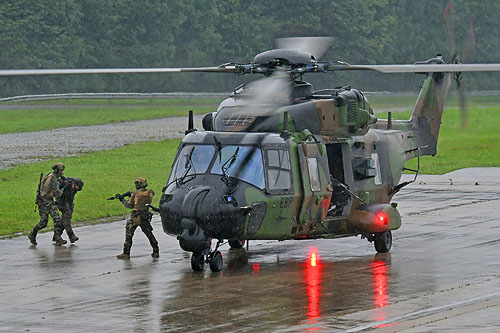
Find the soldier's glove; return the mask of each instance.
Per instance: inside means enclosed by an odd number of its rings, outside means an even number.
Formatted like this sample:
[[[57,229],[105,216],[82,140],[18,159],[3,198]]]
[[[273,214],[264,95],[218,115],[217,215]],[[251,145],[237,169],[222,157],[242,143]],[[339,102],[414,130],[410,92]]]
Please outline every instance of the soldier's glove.
[[[145,206],[152,209],[152,210],[156,212],[160,212],[160,209],[156,207],[151,205],[152,204],[146,204]]]

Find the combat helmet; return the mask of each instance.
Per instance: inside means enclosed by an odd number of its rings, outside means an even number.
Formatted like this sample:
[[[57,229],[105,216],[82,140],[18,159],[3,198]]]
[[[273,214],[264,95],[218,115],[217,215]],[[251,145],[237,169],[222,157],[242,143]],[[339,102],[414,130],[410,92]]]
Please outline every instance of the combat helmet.
[[[78,178],[74,178],[73,180],[73,184],[79,189],[77,191],[83,190],[82,189],[84,185],[84,181],[83,183],[82,179]]]
[[[148,186],[147,180],[146,179],[142,177],[137,177],[135,181],[135,185],[136,189],[145,188]]]
[[[64,172],[65,167],[63,163],[59,162],[55,163],[52,167],[53,171],[57,173],[62,173],[63,170]]]

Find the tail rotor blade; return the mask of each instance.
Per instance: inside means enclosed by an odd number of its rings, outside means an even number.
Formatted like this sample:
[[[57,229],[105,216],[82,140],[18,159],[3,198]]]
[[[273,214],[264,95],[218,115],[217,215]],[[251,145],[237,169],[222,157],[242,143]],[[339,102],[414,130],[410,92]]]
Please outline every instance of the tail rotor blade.
[[[456,56],[455,36],[454,34],[455,32],[453,16],[453,7],[454,3],[453,0],[450,0],[444,11],[442,15],[442,20],[445,30],[447,36],[448,42],[453,60]]]
[[[460,109],[462,130],[465,130],[468,120],[468,113],[467,109],[465,91],[463,82],[459,82],[458,89],[458,96]]]
[[[462,62],[470,61],[473,57],[475,53],[477,45],[477,42],[474,27],[472,20],[469,19],[469,29],[470,27],[466,40],[465,38],[464,45],[462,51]]]

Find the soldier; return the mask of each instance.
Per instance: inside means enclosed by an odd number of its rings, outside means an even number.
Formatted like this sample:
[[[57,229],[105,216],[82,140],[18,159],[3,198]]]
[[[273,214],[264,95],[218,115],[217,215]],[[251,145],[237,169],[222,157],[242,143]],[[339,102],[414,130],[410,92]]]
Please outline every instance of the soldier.
[[[28,236],[29,240],[33,245],[37,245],[36,238],[38,231],[46,227],[48,222],[48,217],[49,215],[53,218],[55,232],[53,240],[58,246],[68,243],[60,236],[64,228],[62,220],[58,212],[58,208],[54,200],[60,198],[63,192],[60,189],[60,183],[59,181],[63,174],[65,168],[64,164],[58,162],[52,166],[53,172],[45,176],[41,182],[38,200],[38,203],[40,219],[39,223],[35,226]]]
[[[124,247],[123,253],[117,256],[118,259],[130,259],[130,251],[132,244],[132,238],[137,227],[140,226],[145,235],[147,236],[153,249],[151,256],[154,258],[159,258],[159,250],[158,243],[152,232],[153,229],[150,223],[152,215],[148,210],[153,198],[154,194],[152,190],[146,188],[148,184],[146,179],[140,177],[135,180],[136,191],[132,193],[128,200],[120,199],[126,208],[130,208],[132,209],[130,218],[127,220]]]
[[[74,197],[78,191],[82,190],[84,183],[80,178],[65,177],[61,177],[62,180],[61,185],[61,189],[63,192],[61,196],[57,201],[57,205],[62,214],[62,219],[64,228],[69,238],[71,243],[75,242],[80,239],[74,233],[71,225],[71,221],[74,208]],[[54,236],[53,241],[56,237],[56,230],[54,230]],[[60,233],[59,236],[63,236]]]

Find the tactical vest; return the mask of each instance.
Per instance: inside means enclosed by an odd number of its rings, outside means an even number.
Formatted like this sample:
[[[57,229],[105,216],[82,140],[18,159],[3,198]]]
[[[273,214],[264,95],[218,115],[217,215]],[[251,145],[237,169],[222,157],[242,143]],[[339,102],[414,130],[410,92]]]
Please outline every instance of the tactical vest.
[[[46,198],[51,198],[55,197],[57,198],[61,196],[62,192],[59,188],[59,181],[57,180],[57,176],[53,173],[51,173],[44,177],[44,178],[40,187],[40,193],[41,197]]]
[[[134,208],[132,209],[139,211],[147,211],[150,209],[144,205],[149,204],[151,204],[154,193],[152,190],[148,189],[140,189],[135,192],[134,199]]]

